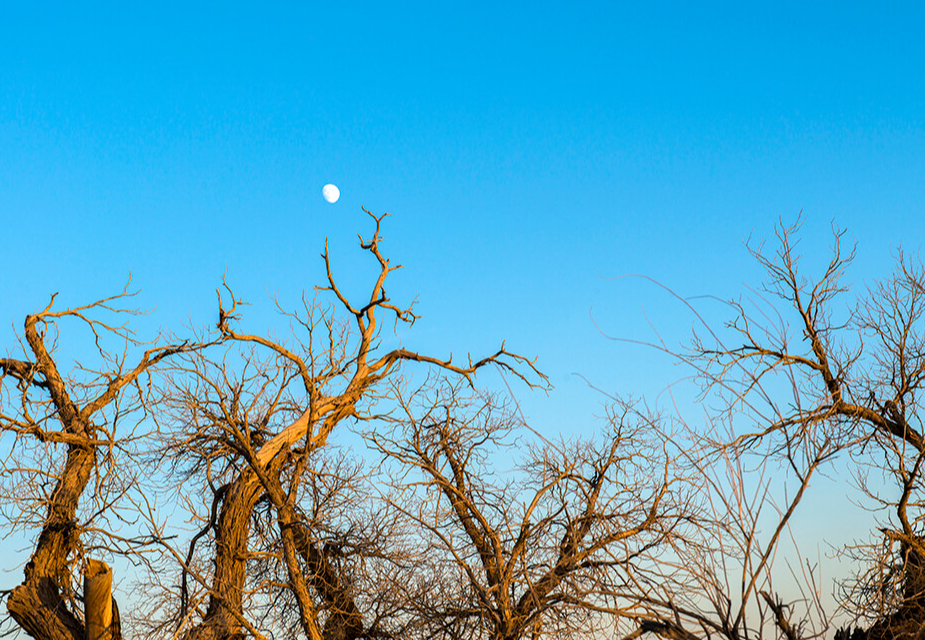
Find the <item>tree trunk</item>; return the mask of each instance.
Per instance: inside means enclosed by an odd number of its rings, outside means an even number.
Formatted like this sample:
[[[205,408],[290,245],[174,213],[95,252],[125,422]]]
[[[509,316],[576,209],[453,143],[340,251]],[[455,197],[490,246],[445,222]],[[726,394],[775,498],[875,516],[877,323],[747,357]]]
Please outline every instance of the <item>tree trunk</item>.
[[[113,576],[111,568],[104,562],[90,558],[84,580],[84,604],[86,632],[87,640],[114,640],[117,636],[116,627],[113,612],[113,599],[111,593]]]
[[[75,517],[80,497],[86,486],[95,463],[95,452],[91,447],[69,446],[65,465],[49,502],[48,513],[35,550],[24,571],[25,581],[13,590],[7,602],[7,607],[12,617],[26,633],[37,640],[84,640],[84,626],[70,610],[62,591],[70,586],[72,555],[76,549],[79,533],[76,529]]]
[[[255,505],[263,492],[262,487],[253,474],[245,472],[229,486],[222,503],[217,524],[215,547],[215,568],[207,612],[201,623],[192,629],[186,637],[190,640],[241,640],[244,636],[240,620],[243,616],[243,593],[246,575],[246,566],[251,519]]]

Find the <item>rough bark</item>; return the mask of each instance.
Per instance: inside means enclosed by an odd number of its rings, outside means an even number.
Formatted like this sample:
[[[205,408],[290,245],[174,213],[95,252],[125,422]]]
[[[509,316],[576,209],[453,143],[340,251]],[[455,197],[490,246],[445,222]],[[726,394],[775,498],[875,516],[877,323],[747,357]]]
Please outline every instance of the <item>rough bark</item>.
[[[202,622],[191,629],[187,637],[191,640],[241,640],[244,636],[241,621],[244,615],[243,600],[251,519],[254,507],[262,494],[262,488],[253,475],[246,472],[228,487],[221,505],[216,530],[214,570],[208,607]]]
[[[323,629],[324,640],[355,640],[362,635],[364,629],[362,615],[355,602],[350,590],[324,553],[314,542],[310,541],[304,529],[299,527],[295,537],[303,557],[311,571],[311,580],[313,587],[329,608],[330,615]]]
[[[113,574],[111,569],[106,563],[91,558],[87,563],[84,581],[84,604],[86,631],[87,640],[113,640],[117,626],[114,622],[114,613],[113,600],[111,595]]]

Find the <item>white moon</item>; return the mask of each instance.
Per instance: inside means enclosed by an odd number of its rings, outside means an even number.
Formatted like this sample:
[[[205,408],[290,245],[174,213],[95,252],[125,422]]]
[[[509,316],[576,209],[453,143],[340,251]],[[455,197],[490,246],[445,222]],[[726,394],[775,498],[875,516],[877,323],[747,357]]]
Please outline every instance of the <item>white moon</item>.
[[[340,192],[337,186],[333,184],[327,184],[323,187],[322,192],[323,198],[329,203],[333,204],[338,200],[340,196]]]

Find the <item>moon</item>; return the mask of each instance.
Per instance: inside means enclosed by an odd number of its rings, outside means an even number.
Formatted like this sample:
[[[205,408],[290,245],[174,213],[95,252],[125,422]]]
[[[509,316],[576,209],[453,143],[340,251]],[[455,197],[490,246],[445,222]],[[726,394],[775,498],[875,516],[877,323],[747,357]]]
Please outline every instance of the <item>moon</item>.
[[[338,200],[340,196],[340,192],[337,186],[333,184],[327,184],[323,187],[322,192],[323,198],[329,203],[333,204]]]

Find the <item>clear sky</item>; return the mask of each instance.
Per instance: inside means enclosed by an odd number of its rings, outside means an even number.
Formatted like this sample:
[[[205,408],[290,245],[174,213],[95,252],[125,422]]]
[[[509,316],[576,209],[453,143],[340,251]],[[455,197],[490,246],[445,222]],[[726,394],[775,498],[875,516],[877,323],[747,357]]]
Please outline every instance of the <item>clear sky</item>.
[[[270,322],[268,293],[292,301],[322,278],[320,251],[327,236],[347,289],[356,293],[373,266],[356,248],[354,234],[372,229],[359,207],[395,214],[386,223],[384,252],[407,268],[395,275],[389,293],[398,303],[418,297],[422,320],[401,341],[434,353],[485,353],[507,338],[509,348],[537,358],[556,386],[551,395],[519,393],[531,418],[548,431],[583,429],[601,401],[573,372],[613,392],[655,394],[683,373],[657,364],[651,353],[605,340],[590,318],[614,336],[651,338],[646,317],[668,337],[684,337],[693,319],[658,289],[641,281],[605,279],[627,273],[644,273],[687,295],[736,296],[761,278],[742,241],[770,237],[775,220],[805,218],[802,249],[822,260],[832,220],[858,241],[859,259],[851,275],[858,282],[888,273],[895,247],[921,251],[925,222],[925,13],[919,3],[565,2],[344,2],[315,3],[3,3],[0,33],[0,310],[5,346],[24,317],[59,290],[62,304],[77,304],[118,291],[131,273],[143,306],[158,308],[142,330],[215,322],[214,290],[223,276],[252,304],[244,326],[256,330]],[[340,186],[342,197],[334,206],[323,201],[320,188],[330,181]]]
[[[134,3],[6,3],[0,23],[0,212],[4,242],[0,257],[0,320],[8,327],[60,290],[62,303],[74,304],[115,292],[131,273],[143,307],[157,307],[152,327],[214,322],[214,289],[227,269],[228,281],[252,304],[253,328],[270,321],[267,293],[290,299],[320,281],[322,241],[329,236],[338,272],[359,288],[372,265],[355,248],[355,233],[371,231],[360,206],[394,213],[385,229],[387,254],[407,267],[393,278],[390,293],[398,302],[418,297],[422,321],[403,340],[408,347],[483,353],[507,338],[509,347],[536,357],[558,389],[550,398],[525,398],[539,422],[572,416],[571,393],[597,404],[571,373],[579,372],[612,391],[653,394],[672,381],[652,369],[651,354],[605,342],[590,318],[614,336],[650,337],[646,317],[668,336],[685,336],[692,319],[650,284],[603,279],[632,272],[652,276],[684,295],[734,296],[761,278],[742,241],[770,236],[775,221],[805,216],[804,251],[823,257],[833,219],[859,242],[858,281],[886,273],[896,246],[918,251],[925,226],[925,12],[910,3],[872,9],[859,3],[712,3],[707,7],[683,3],[533,3],[527,8],[489,3],[283,3],[256,8],[227,3],[163,3],[146,8]],[[338,184],[343,197],[331,206],[320,197],[326,182]]]
[[[0,319],[8,326],[60,290],[62,302],[77,303],[115,291],[130,274],[159,325],[213,322],[215,287],[223,274],[250,302],[265,303],[267,292],[293,297],[321,277],[319,252],[327,235],[343,275],[366,273],[353,234],[370,230],[359,206],[395,213],[386,226],[387,253],[407,266],[390,289],[395,299],[418,297],[422,319],[407,344],[484,352],[505,337],[512,348],[538,357],[561,393],[582,391],[570,374],[577,371],[612,389],[638,384],[648,356],[604,342],[588,318],[591,308],[607,332],[632,337],[646,332],[643,305],[662,331],[687,331],[690,321],[650,286],[600,278],[635,272],[655,277],[684,295],[734,295],[759,277],[742,244],[746,237],[767,238],[777,217],[791,221],[803,210],[807,254],[825,249],[832,219],[859,240],[858,279],[883,273],[897,244],[919,249],[925,217],[925,12],[909,2],[871,8],[867,3],[588,3],[574,8],[562,3],[386,3],[198,4],[166,2],[144,7],[137,3],[6,3],[0,23],[0,213],[4,241],[0,259]],[[334,206],[321,200],[324,183],[335,182],[344,194]]]

